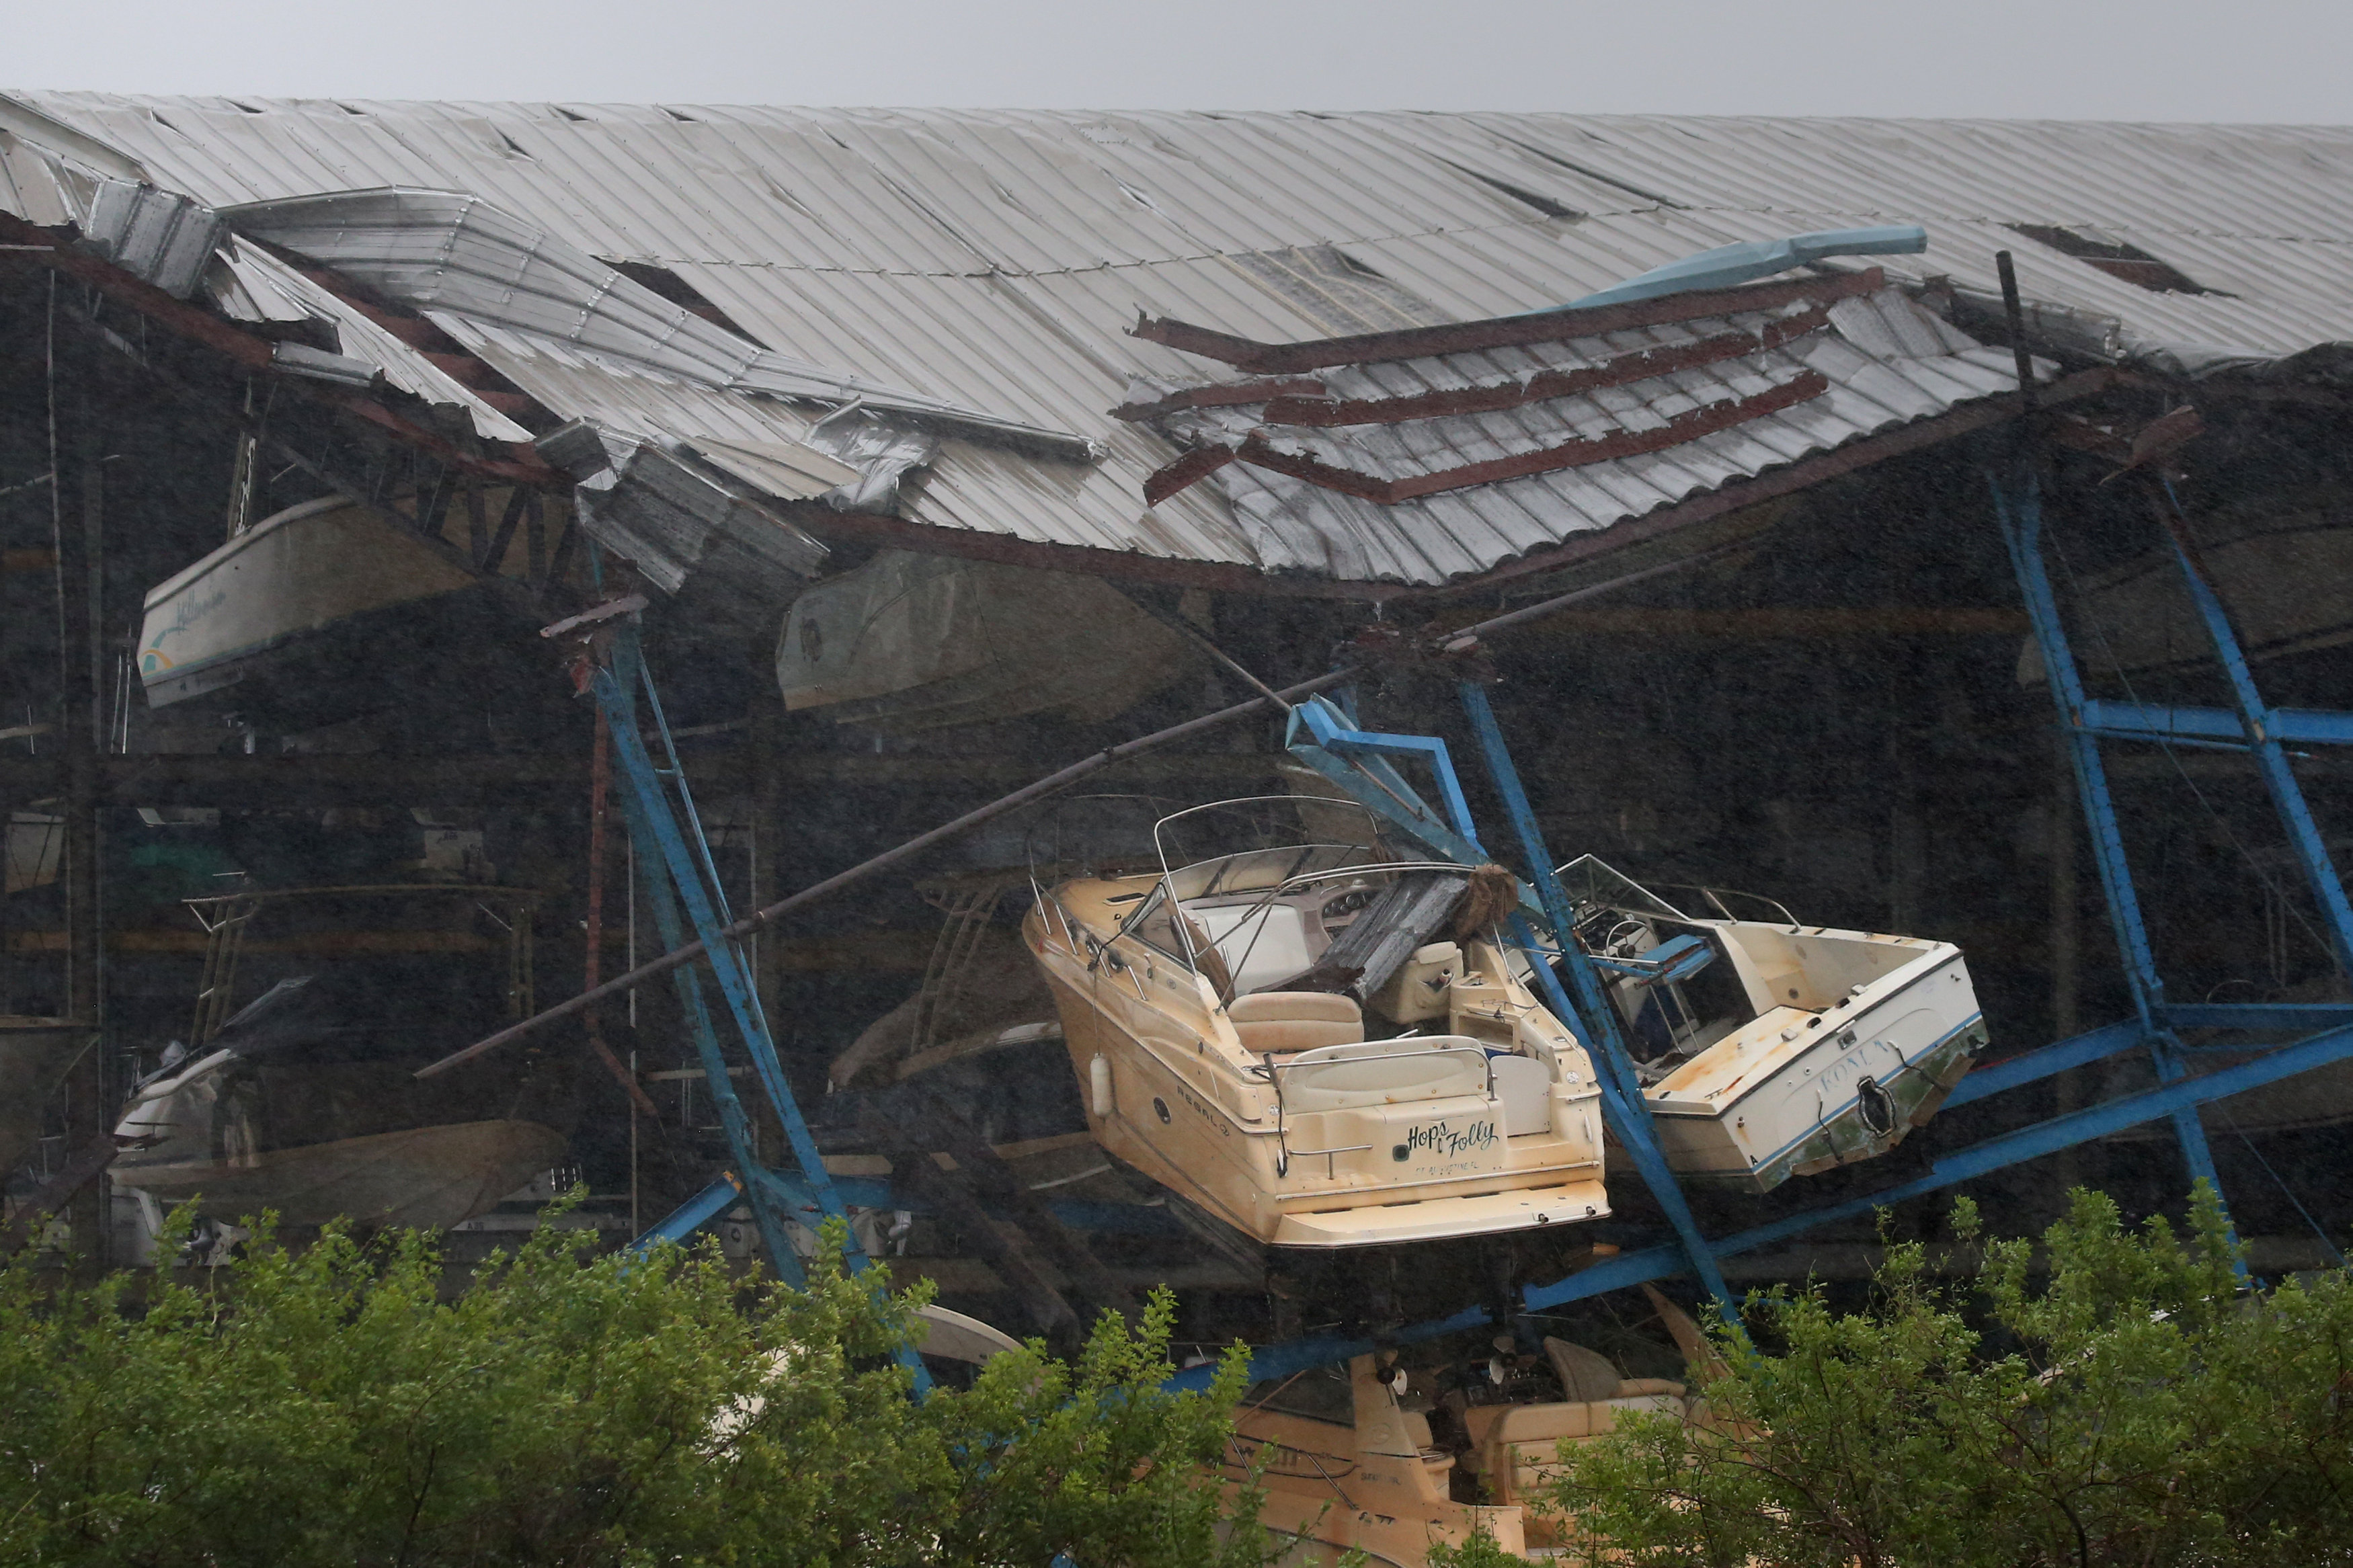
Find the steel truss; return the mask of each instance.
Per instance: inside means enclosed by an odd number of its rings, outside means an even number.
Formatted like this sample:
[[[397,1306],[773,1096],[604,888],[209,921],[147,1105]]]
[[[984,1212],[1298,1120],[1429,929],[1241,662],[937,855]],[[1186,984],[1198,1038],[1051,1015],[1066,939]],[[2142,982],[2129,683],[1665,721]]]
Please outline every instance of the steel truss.
[[[1668,1215],[1676,1241],[1612,1257],[1553,1283],[1522,1289],[1518,1310],[1528,1313],[1678,1274],[1692,1274],[1730,1311],[1718,1260],[1779,1244],[1812,1229],[2160,1120],[2171,1122],[2190,1175],[2220,1187],[2198,1108],[2353,1057],[2353,1004],[2185,1004],[2168,1001],[2144,920],[2102,753],[2102,742],[2189,745],[2242,752],[2253,760],[2320,911],[2339,968],[2353,976],[2353,909],[2288,762],[2283,743],[2353,743],[2353,713],[2273,709],[2263,700],[2225,608],[2200,568],[2170,483],[2158,479],[2154,494],[2173,555],[2233,698],[2230,709],[2164,707],[2088,698],[2044,563],[2042,481],[2026,453],[1988,469],[1995,512],[2044,662],[2134,1006],[2133,1017],[1971,1071],[1944,1102],[1948,1110],[2129,1051],[2147,1051],[2159,1085],[2011,1131],[1944,1154],[1918,1177],[1723,1237],[1702,1235],[1657,1147],[1620,1034],[1590,962],[1568,935],[1574,928],[1527,797],[1481,684],[1462,682],[1461,699],[1534,882],[1514,925],[1551,1005],[1587,1045],[1600,1069],[1611,1129]],[[1292,752],[1432,853],[1467,862],[1481,850],[1442,740],[1366,733],[1313,700],[1293,715]],[[1253,1353],[1252,1378],[1274,1378],[1378,1349],[1491,1326],[1492,1311],[1477,1308],[1371,1337],[1320,1336],[1264,1347]],[[1420,758],[1432,767],[1452,821],[1440,820],[1408,786],[1389,758]],[[2311,1031],[2284,1045],[2185,1046],[2184,1029],[2221,1030],[2249,1037]],[[2259,1055],[2218,1070],[2194,1074],[2189,1066],[2202,1049]],[[1557,943],[1538,948],[1524,912],[1531,901],[1540,909]],[[1566,988],[1545,960],[1557,951]],[[1198,1370],[1175,1381],[1198,1386]]]

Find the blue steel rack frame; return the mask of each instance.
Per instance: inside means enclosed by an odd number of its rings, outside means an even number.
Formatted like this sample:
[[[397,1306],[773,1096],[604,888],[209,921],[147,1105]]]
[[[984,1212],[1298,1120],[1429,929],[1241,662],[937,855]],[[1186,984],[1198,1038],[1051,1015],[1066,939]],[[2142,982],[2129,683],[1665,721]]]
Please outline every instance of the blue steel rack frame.
[[[2041,481],[2024,458],[1988,469],[1995,512],[2044,660],[2134,1008],[2133,1017],[1981,1068],[1967,1076],[1945,1103],[1957,1107],[2137,1048],[2151,1054],[2158,1086],[1986,1139],[1937,1158],[1926,1175],[1724,1237],[1705,1237],[1659,1149],[1618,1023],[1595,968],[1572,938],[1572,912],[1483,686],[1464,680],[1458,694],[1530,874],[1512,924],[1549,1005],[1593,1050],[1609,1125],[1666,1215],[1676,1240],[1611,1258],[1558,1281],[1520,1292],[1525,1313],[1677,1274],[1693,1274],[1736,1322],[1720,1260],[2155,1120],[2170,1120],[2192,1178],[2216,1179],[2198,1107],[2353,1057],[2353,1004],[2184,1004],[2168,1001],[2147,931],[2101,751],[2102,741],[2224,749],[2251,756],[2321,912],[2337,964],[2353,975],[2353,909],[2288,763],[2285,743],[2353,743],[2353,714],[2271,708],[2263,700],[2225,610],[2200,568],[2168,485],[2158,491],[2174,556],[2234,698],[2231,709],[2166,707],[2087,696],[2043,559]],[[785,1076],[743,952],[723,933],[730,913],[660,704],[630,627],[588,682],[614,739],[623,807],[657,933],[668,950],[684,945],[688,924],[707,945],[706,965],[800,1169],[797,1178],[758,1162],[697,965],[678,970],[675,984],[736,1167],[632,1244],[680,1238],[738,1202],[748,1204],[777,1275],[797,1283],[803,1270],[783,1226],[797,1215],[846,1216],[842,1184],[828,1174]],[[1488,861],[1443,740],[1362,731],[1341,703],[1311,698],[1293,710],[1288,749],[1435,856],[1472,866]],[[1320,1336],[1258,1349],[1252,1375],[1271,1378],[1376,1349],[1371,1338]],[[1383,1334],[1383,1345],[1430,1339],[1491,1324],[1489,1310],[1478,1308]],[[2184,1028],[2263,1035],[2313,1031],[2281,1046],[2187,1047]],[[1444,811],[1430,806],[1392,760],[1428,763]],[[2187,1065],[2204,1048],[2258,1055],[2219,1070],[2194,1075]],[[656,764],[638,721],[640,692],[668,765]],[[861,1204],[891,1201],[881,1183],[852,1182]],[[1172,1379],[1178,1386],[1205,1384],[1208,1368]],[[1530,918],[1540,918],[1556,941],[1540,944]]]
[[[629,1244],[631,1251],[678,1241],[741,1201],[750,1209],[770,1265],[779,1280],[803,1285],[807,1275],[785,1226],[805,1215],[849,1219],[841,1185],[828,1173],[782,1067],[745,952],[724,931],[732,920],[725,893],[634,623],[613,639],[607,662],[589,664],[586,683],[611,735],[622,807],[641,889],[665,952],[686,945],[688,925],[704,945],[703,961],[672,972],[681,1010],[728,1145],[733,1167]],[[720,992],[726,1015],[800,1171],[797,1178],[761,1162],[702,985],[705,968]],[[898,1358],[913,1371],[918,1394],[929,1391],[930,1380],[914,1351],[902,1349]],[[663,762],[657,763],[639,723],[640,700],[660,742]],[[846,1263],[862,1273],[868,1263],[845,1222]],[[860,1191],[869,1199],[888,1194]]]
[[[1572,1005],[1519,915],[1514,923],[1552,1005],[1593,1048],[1603,1075],[1612,1129],[1668,1213],[1677,1241],[1612,1257],[1551,1284],[1523,1289],[1519,1310],[1528,1312],[1687,1272],[1729,1309],[1718,1260],[1785,1242],[1808,1231],[2156,1121],[2170,1121],[2190,1174],[2221,1189],[2198,1110],[2201,1105],[2353,1058],[2353,1004],[2188,1004],[2168,1001],[2144,920],[2101,750],[2102,741],[2219,748],[2250,755],[2321,913],[2338,968],[2353,977],[2353,908],[2289,764],[2284,743],[2353,743],[2353,713],[2271,708],[2263,700],[2228,615],[2200,565],[2170,481],[2158,480],[2156,496],[2173,556],[2233,697],[2231,709],[2170,707],[2092,699],[2085,693],[2044,560],[2041,482],[2027,454],[1988,468],[1995,514],[2043,658],[2134,1007],[2133,1017],[1980,1068],[1967,1076],[1945,1102],[1955,1108],[2137,1048],[2151,1054],[2158,1085],[1989,1138],[1937,1157],[1925,1175],[1724,1237],[1703,1237],[1658,1152],[1612,1015],[1589,963],[1577,949],[1551,862],[1482,687],[1464,681],[1460,695],[1535,880],[1535,891],[1579,1004]],[[1367,733],[1311,699],[1293,716],[1292,752],[1436,854],[1459,860],[1483,858],[1441,740]],[[1494,1321],[1485,1307],[1370,1337],[1319,1336],[1259,1348],[1251,1376],[1271,1379],[1388,1346],[1479,1329]],[[1442,824],[1386,761],[1392,756],[1429,760],[1453,821]],[[2284,1044],[2184,1045],[2185,1028],[2258,1036],[2312,1030]],[[2205,1049],[2249,1057],[2221,1069],[2193,1074],[2187,1064]],[[1171,1381],[1189,1387],[1206,1382],[1198,1368]]]

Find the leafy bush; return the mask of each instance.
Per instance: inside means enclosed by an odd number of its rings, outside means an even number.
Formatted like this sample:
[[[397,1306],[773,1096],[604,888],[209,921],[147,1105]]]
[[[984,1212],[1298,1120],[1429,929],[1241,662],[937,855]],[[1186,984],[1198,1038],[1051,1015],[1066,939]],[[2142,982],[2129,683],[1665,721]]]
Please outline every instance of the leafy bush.
[[[1973,1283],[1939,1284],[1916,1244],[1891,1247],[1868,1310],[1841,1314],[1816,1289],[1753,1300],[1749,1319],[1766,1348],[1724,1340],[1725,1368],[1704,1386],[1711,1419],[1696,1426],[1671,1417],[1628,1417],[1612,1436],[1570,1448],[1548,1505],[1574,1516],[1595,1560],[1631,1565],[1730,1564],[1931,1568],[2330,1563],[2353,1558],[2353,1291],[2343,1271],[2258,1292],[2242,1289],[2235,1249],[2219,1203],[2202,1185],[2194,1199],[2187,1246],[2161,1219],[2130,1231],[2105,1195],[2076,1192],[2069,1216],[2044,1236],[2048,1279],[2037,1289],[2028,1242],[1989,1244]],[[1966,1202],[1957,1208],[1956,1232],[1974,1244],[1978,1216]]]
[[[924,1288],[889,1295],[843,1271],[835,1235],[801,1290],[744,1283],[709,1249],[594,1258],[586,1233],[544,1227],[446,1302],[433,1239],[406,1233],[366,1246],[336,1230],[298,1253],[264,1236],[232,1267],[62,1289],[22,1258],[0,1269],[0,1562],[133,1568],[480,1564],[1008,1564],[1041,1568],[1061,1553],[1081,1565],[1261,1564],[1265,1537],[1227,1521],[1256,1517],[1252,1497],[1229,1505],[1203,1464],[1224,1451],[1246,1364],[1231,1354],[1206,1394],[1164,1393],[1173,1301],[1158,1295],[1136,1328],[1106,1314],[1074,1366],[1031,1347],[995,1358],[966,1389],[910,1398],[911,1374],[893,1361]]]

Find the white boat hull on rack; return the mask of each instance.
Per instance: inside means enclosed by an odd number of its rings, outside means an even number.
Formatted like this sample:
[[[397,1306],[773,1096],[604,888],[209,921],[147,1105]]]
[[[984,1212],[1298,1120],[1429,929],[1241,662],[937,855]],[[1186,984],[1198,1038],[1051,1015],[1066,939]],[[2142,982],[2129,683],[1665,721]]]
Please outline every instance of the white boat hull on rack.
[[[1708,1047],[1644,1092],[1667,1162],[1684,1180],[1763,1192],[1792,1175],[1810,1174],[1884,1153],[1934,1113],[1987,1041],[1986,1030],[1961,952],[1951,943],[1871,933],[1724,921],[1705,923],[1758,1008],[1757,1016]]]

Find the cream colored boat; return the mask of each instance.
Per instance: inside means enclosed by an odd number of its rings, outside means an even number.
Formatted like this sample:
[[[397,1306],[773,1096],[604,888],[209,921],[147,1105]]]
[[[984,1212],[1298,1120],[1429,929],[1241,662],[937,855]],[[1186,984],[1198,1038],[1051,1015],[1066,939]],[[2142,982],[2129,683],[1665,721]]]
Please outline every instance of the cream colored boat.
[[[1587,1546],[1572,1518],[1535,1507],[1575,1447],[1610,1433],[1630,1411],[1706,1421],[1705,1406],[1679,1380],[1622,1377],[1609,1360],[1579,1345],[1546,1337],[1541,1355],[1499,1355],[1514,1364],[1500,1385],[1478,1379],[1476,1404],[1468,1402],[1451,1367],[1387,1365],[1372,1355],[1356,1357],[1345,1368],[1322,1368],[1253,1389],[1236,1411],[1236,1439],[1223,1468],[1229,1488],[1240,1489],[1249,1462],[1262,1458],[1261,1522],[1274,1538],[1294,1542],[1284,1564],[1334,1563],[1350,1551],[1395,1568],[1424,1568],[1432,1545],[1459,1546],[1482,1532],[1508,1552],[1563,1553]]]
[[[1802,925],[1775,904],[1769,919],[1737,919],[1725,893],[1689,889],[1701,913],[1688,912],[1588,856],[1559,870],[1576,910],[1578,940],[1605,974],[1630,1036],[1655,1131],[1669,1164],[1683,1180],[1761,1193],[1784,1181],[1883,1154],[1933,1115],[1986,1044],[1988,1032],[1959,948],[1937,940]]]
[[[1221,817],[1261,816],[1286,799],[1206,805],[1163,819],[1155,831],[1160,868],[1145,874],[1081,877],[1040,891],[1023,931],[1054,995],[1093,1136],[1110,1153],[1266,1244],[1326,1249],[1487,1235],[1584,1221],[1606,1215],[1599,1089],[1584,1047],[1516,978],[1492,928],[1457,929],[1478,899],[1463,867],[1390,858],[1367,822],[1357,842],[1280,842],[1193,860],[1176,847]],[[1339,809],[1317,801],[1318,821]]]

